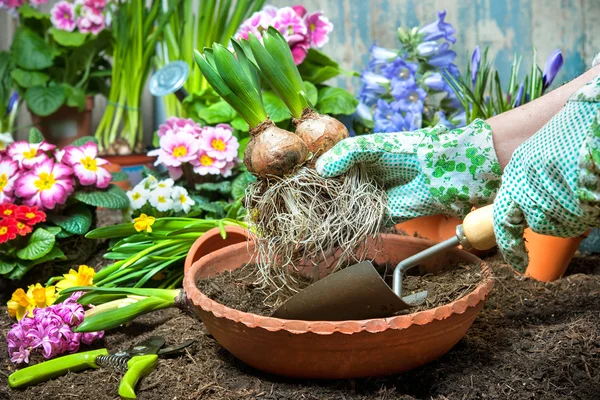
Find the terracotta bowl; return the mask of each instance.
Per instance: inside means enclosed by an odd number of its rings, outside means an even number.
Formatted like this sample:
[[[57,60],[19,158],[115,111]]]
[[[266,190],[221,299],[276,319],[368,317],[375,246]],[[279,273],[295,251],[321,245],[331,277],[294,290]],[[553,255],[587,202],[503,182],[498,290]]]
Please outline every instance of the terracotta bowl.
[[[446,353],[463,337],[481,309],[492,287],[492,275],[490,270],[479,258],[465,251],[456,249],[431,259],[421,267],[421,272],[434,272],[454,262],[480,262],[484,275],[482,282],[471,292],[456,301],[430,310],[389,318],[338,322],[287,320],[261,316],[232,309],[212,300],[199,291],[196,284],[197,280],[213,276],[223,271],[236,269],[248,263],[254,244],[239,243],[216,251],[198,260],[186,271],[183,284],[187,296],[195,311],[218,342],[235,356],[249,365],[265,372],[296,378],[329,379],[353,378],[385,375],[401,373],[431,362]],[[432,245],[429,240],[393,235],[383,235],[381,248],[372,250],[371,259],[378,263],[396,263]]]

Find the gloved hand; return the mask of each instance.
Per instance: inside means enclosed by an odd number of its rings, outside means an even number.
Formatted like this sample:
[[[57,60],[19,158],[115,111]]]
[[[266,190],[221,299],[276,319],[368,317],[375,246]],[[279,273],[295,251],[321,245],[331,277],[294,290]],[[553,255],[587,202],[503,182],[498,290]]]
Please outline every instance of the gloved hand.
[[[316,166],[318,173],[325,177],[332,177],[343,173],[356,164],[361,163],[370,174],[377,177],[387,191],[388,211],[395,223],[418,217],[439,214],[462,217],[469,213],[472,207],[491,203],[500,184],[501,171],[492,142],[491,129],[488,124],[481,120],[476,120],[466,127],[452,130],[440,125],[411,132],[383,133],[354,137],[343,140],[318,159]]]
[[[573,95],[562,110],[557,114],[538,132],[516,150],[504,171],[500,190],[494,204],[494,228],[498,245],[506,261],[518,270],[523,271],[529,262],[523,240],[523,231],[526,223],[536,233],[561,237],[577,237],[591,227],[600,227],[600,75]]]

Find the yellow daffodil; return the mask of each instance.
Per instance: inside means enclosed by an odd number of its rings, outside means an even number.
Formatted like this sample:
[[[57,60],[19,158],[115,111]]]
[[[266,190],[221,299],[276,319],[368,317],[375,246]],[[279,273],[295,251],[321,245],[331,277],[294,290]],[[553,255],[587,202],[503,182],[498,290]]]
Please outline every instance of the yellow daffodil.
[[[52,304],[56,298],[55,286],[44,287],[37,283],[37,284],[29,286],[27,293],[22,289],[17,289],[13,294],[7,304],[8,308],[8,312],[11,317],[16,317],[19,321],[25,316],[31,316],[33,315],[32,311],[36,308],[43,308]]]
[[[60,280],[56,285],[56,288],[60,291],[70,287],[77,286],[92,286],[95,273],[94,269],[86,265],[80,265],[77,271],[71,269],[68,274],[63,275],[64,279]]]
[[[155,218],[151,216],[147,216],[146,214],[142,213],[140,216],[134,219],[134,228],[139,232],[145,231],[148,232],[152,232],[152,228],[151,227],[154,223],[155,222]]]

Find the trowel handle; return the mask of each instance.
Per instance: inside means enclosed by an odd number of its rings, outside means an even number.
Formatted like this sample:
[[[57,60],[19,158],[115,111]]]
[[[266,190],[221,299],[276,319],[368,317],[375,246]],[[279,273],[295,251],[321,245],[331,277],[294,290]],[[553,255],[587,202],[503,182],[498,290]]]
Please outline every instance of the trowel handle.
[[[496,245],[496,240],[493,228],[493,204],[484,207],[476,209],[468,214],[464,219],[462,225],[462,232],[458,233],[460,230],[460,226],[457,230],[457,234],[465,237],[460,239],[465,239],[470,246],[478,250],[488,250]]]

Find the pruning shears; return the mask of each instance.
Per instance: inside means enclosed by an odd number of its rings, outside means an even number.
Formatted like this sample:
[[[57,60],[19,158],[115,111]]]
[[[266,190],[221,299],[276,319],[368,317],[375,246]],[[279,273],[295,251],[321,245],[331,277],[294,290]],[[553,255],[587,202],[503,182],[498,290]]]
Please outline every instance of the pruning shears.
[[[109,353],[106,348],[68,355],[27,367],[17,371],[10,375],[8,379],[9,386],[14,389],[32,385],[67,374],[69,372],[76,372],[90,368],[109,367],[125,372],[120,382],[118,393],[124,399],[136,399],[135,387],[140,378],[144,377],[154,370],[158,362],[158,357],[175,353],[192,344],[191,340],[177,346],[163,347],[166,340],[162,337],[154,336],[135,345],[125,351]]]

